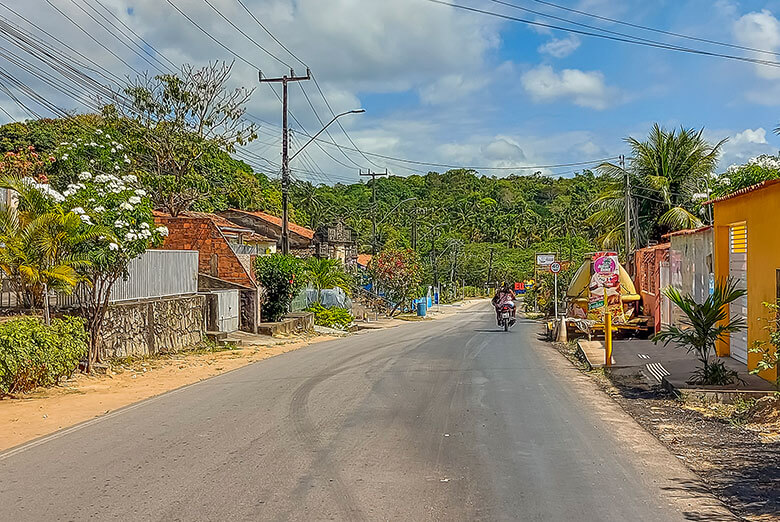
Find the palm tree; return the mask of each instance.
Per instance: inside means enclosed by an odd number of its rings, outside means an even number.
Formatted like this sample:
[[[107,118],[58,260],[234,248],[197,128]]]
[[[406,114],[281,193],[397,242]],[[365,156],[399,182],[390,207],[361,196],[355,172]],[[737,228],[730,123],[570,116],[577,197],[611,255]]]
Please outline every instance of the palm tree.
[[[340,261],[335,259],[323,258],[315,258],[313,257],[306,260],[303,273],[307,283],[311,284],[317,291],[317,303],[321,302],[321,293],[323,289],[340,288],[349,294],[351,286],[351,278],[344,270]]]
[[[702,365],[694,374],[689,383],[694,384],[729,384],[736,377],[735,372],[726,368],[722,363],[713,363],[710,359],[715,350],[715,344],[727,334],[744,329],[746,325],[744,318],[729,318],[728,305],[746,294],[747,290],[738,288],[738,281],[728,280],[717,284],[713,292],[702,304],[698,304],[691,295],[682,295],[675,287],[669,287],[663,292],[685,315],[681,326],[668,326],[653,338],[654,343],[664,342],[664,346],[673,343],[680,345],[690,352],[694,352]]]
[[[84,224],[80,216],[72,212],[65,212],[58,204],[32,185],[17,178],[6,177],[0,180],[0,185],[14,189],[19,195],[19,208],[9,205],[0,205],[0,269],[11,281],[16,290],[18,301],[31,308],[43,307],[45,320],[49,324],[48,294],[50,290],[71,293],[84,278],[79,270],[89,264],[86,254],[74,254],[78,244],[101,236],[112,237],[110,232],[99,227]]]
[[[604,247],[613,247],[622,243],[625,209],[625,174],[629,175],[634,203],[632,213],[637,221],[636,230],[639,242],[660,237],[665,231],[702,226],[702,222],[694,213],[693,193],[699,192],[702,182],[706,184],[717,163],[725,138],[713,146],[704,139],[703,130],[685,129],[667,131],[655,123],[646,141],[640,141],[632,137],[625,139],[632,151],[626,170],[612,163],[604,163],[597,168],[602,175],[612,178],[613,182],[598,198],[592,206],[593,212],[587,221],[602,230],[601,241]]]

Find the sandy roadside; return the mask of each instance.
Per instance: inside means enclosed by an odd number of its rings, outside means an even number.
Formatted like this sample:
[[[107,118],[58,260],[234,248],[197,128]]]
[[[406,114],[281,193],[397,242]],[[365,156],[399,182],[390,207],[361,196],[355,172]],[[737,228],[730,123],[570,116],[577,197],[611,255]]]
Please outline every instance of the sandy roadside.
[[[316,343],[334,339],[328,335],[310,338],[272,345],[216,352],[198,353],[182,353],[120,365],[107,375],[87,375],[78,373],[68,380],[55,387],[39,389],[15,399],[0,399],[0,452],[33,439],[102,415],[131,404],[186,385],[200,381],[255,362]]]
[[[120,365],[109,375],[88,375],[77,373],[70,379],[55,387],[39,389],[15,399],[0,399],[0,451],[88,420],[151,397],[284,353],[335,338],[324,335],[266,346],[259,346],[218,352],[198,353],[186,352]],[[428,315],[428,321],[443,318],[473,306],[482,300],[468,300],[457,306],[446,306]],[[390,319],[375,325],[380,329],[401,326],[413,317]]]

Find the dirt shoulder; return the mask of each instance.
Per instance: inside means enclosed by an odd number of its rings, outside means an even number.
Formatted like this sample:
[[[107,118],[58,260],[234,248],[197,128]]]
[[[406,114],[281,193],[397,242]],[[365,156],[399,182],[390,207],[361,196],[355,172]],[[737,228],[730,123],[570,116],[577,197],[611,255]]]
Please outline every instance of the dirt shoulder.
[[[555,347],[585,374],[592,378],[610,397],[702,480],[705,488],[702,492],[712,494],[745,520],[758,521],[780,520],[780,436],[780,423],[772,411],[762,415],[756,410],[767,409],[766,404],[775,398],[763,399],[760,405],[749,401],[728,405],[689,400],[682,401],[659,386],[649,386],[641,375],[608,374],[601,370],[588,371],[578,360],[571,345],[554,343]]]
[[[0,399],[0,452],[4,450],[157,395],[290,351],[337,338],[327,335],[277,341],[272,345],[263,345],[237,349],[212,352],[187,351],[136,361],[114,362],[109,373],[105,375],[88,375],[80,373],[54,387],[42,388],[16,398]],[[470,308],[485,300],[473,299],[454,305],[443,305],[439,311],[434,311],[425,319],[433,320],[449,316],[461,310]],[[384,329],[406,324],[410,320],[424,320],[413,316],[372,322],[372,329]]]
[[[184,352],[129,362],[114,363],[107,375],[88,375],[80,373],[54,387],[41,388],[17,398],[0,400],[0,452],[41,436],[46,435],[134,403],[241,367],[249,364],[316,343],[333,339],[329,335],[288,340],[265,346],[210,352]]]

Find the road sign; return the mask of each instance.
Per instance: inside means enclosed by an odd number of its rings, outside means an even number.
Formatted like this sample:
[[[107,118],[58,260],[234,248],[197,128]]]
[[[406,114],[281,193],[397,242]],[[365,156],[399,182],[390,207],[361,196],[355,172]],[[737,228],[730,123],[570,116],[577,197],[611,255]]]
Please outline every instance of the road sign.
[[[559,273],[561,270],[561,264],[558,262],[554,262],[550,264],[550,271],[555,274]]]
[[[556,253],[536,253],[536,265],[539,267],[546,267],[555,262]]]

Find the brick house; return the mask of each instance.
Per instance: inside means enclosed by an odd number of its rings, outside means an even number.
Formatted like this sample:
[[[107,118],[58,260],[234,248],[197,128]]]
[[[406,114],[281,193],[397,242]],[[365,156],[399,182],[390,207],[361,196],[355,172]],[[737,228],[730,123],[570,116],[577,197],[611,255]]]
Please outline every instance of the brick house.
[[[170,250],[195,250],[199,251],[198,270],[198,291],[205,292],[224,290],[239,290],[239,329],[256,333],[261,314],[261,289],[255,281],[251,266],[254,255],[237,253],[228,238],[254,234],[251,230],[245,229],[216,215],[194,212],[184,212],[175,217],[159,212],[154,212],[156,225],[165,225],[169,231],[162,248]]]
[[[230,209],[225,211],[219,212],[219,216],[239,226],[265,237],[275,239],[277,248],[281,248],[282,218],[260,211],[251,211],[235,209]],[[315,234],[314,230],[290,222],[288,226],[289,230],[290,249],[293,254],[301,256],[309,256],[316,255]]]

